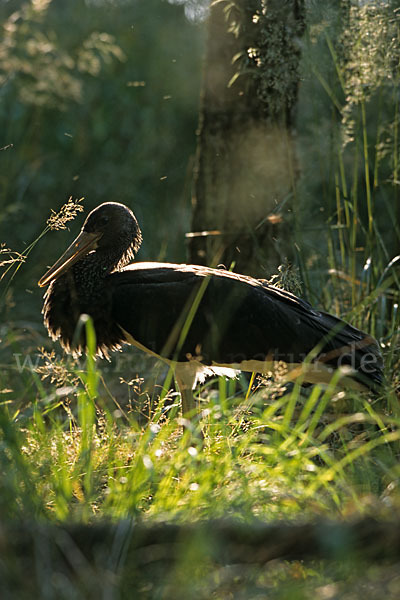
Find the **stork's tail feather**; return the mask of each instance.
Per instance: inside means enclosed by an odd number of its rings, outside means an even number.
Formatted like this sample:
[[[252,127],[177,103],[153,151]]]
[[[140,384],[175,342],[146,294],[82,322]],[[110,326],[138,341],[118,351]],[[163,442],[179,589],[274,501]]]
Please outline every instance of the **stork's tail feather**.
[[[325,325],[331,332],[335,332],[331,339],[327,343],[322,354],[318,359],[321,362],[339,367],[345,367],[349,368],[352,378],[370,389],[377,390],[384,384],[383,361],[382,355],[377,341],[371,336],[357,329],[351,325],[327,313],[320,313]]]

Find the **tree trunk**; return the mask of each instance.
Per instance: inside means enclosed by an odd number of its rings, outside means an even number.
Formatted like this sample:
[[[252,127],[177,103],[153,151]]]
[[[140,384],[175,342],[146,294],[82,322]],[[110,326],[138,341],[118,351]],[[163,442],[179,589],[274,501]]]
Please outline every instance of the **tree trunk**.
[[[261,276],[274,271],[283,259],[292,255],[289,232],[289,227],[293,206],[292,201],[296,168],[293,125],[299,77],[298,72],[300,52],[298,40],[304,29],[304,11],[303,0],[237,0],[228,3],[223,1],[212,4],[208,26],[208,38],[194,184],[192,231],[188,236],[190,261],[194,263],[215,265],[222,262],[229,269],[234,262],[236,271]]]

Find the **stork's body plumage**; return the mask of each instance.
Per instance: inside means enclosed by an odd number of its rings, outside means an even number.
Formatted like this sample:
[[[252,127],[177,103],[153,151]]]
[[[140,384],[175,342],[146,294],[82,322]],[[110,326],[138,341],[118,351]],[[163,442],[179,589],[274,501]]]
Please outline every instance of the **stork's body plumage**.
[[[53,339],[59,339],[66,350],[82,351],[85,345],[84,334],[76,336],[76,326],[82,312],[92,316],[96,333],[97,349],[102,356],[128,342],[174,364],[186,412],[191,409],[191,389],[200,374],[224,368],[263,372],[271,370],[271,362],[284,361],[290,365],[299,364],[316,348],[312,365],[308,366],[305,380],[313,381],[331,378],[332,370],[341,365],[352,367],[354,379],[369,387],[382,383],[382,360],[377,343],[373,338],[332,315],[314,310],[308,303],[285,291],[253,278],[219,269],[212,269],[200,266],[164,263],[130,263],[141,242],[141,233],[133,213],[125,206],[115,203],[105,203],[90,213],[78,238],[40,281],[39,285],[50,283],[45,299],[43,312],[46,326]]]

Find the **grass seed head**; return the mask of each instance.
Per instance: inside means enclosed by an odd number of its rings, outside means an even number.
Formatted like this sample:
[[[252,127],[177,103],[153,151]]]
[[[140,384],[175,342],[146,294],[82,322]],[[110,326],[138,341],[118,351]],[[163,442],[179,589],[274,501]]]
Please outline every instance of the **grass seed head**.
[[[47,224],[50,229],[55,230],[66,229],[66,223],[69,221],[74,219],[78,213],[83,211],[84,209],[80,203],[82,202],[83,198],[73,200],[72,195],[65,204],[61,208],[57,213],[51,208],[51,214],[47,221]]]

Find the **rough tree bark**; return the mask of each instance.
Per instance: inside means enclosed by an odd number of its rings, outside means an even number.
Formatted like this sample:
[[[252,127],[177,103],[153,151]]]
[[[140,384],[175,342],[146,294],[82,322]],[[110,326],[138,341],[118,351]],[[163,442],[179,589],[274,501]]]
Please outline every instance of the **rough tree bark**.
[[[289,231],[296,166],[294,148],[294,113],[297,97],[300,48],[298,41],[304,29],[304,0],[236,0],[232,2],[220,1],[212,3],[208,26],[208,38],[198,138],[198,147],[194,178],[192,232],[188,234],[189,255],[191,262],[205,264],[222,263],[229,268],[234,261],[235,270],[259,276],[274,271],[281,261],[292,254]]]

